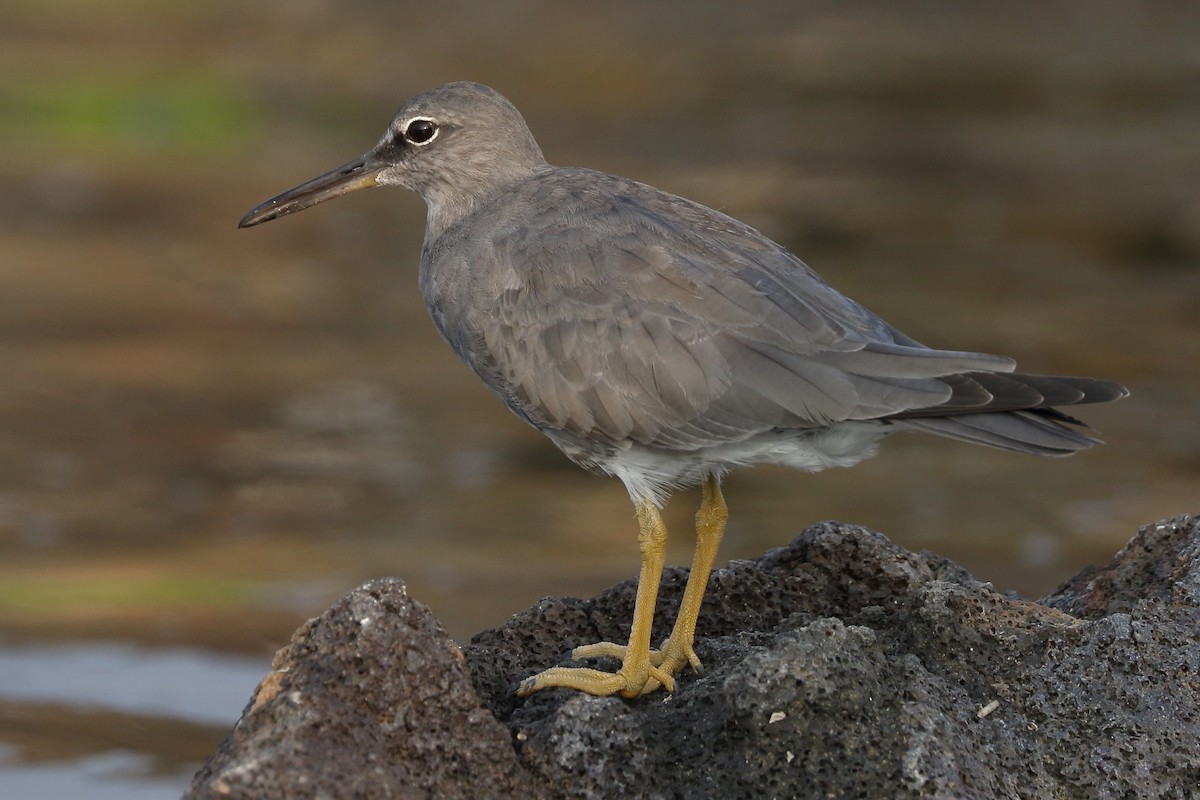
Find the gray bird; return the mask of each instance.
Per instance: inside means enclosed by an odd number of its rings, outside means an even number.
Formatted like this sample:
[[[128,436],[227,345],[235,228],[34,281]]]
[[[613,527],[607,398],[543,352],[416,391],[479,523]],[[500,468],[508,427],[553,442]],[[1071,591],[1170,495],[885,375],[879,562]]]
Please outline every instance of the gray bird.
[[[420,193],[429,208],[419,274],[420,289],[438,331],[490,390],[516,414],[542,432],[578,466],[621,479],[636,506],[642,564],[629,644],[603,642],[574,649],[573,658],[612,656],[623,661],[617,672],[555,666],[521,682],[519,695],[557,686],[632,698],[673,683],[685,666],[700,667],[693,648],[696,619],[728,515],[719,482],[730,468],[758,463],[781,464],[809,471],[854,464],[871,455],[884,437],[898,431],[920,431],[1024,453],[1062,456],[1098,443],[1056,406],[1109,401],[1128,395],[1124,387],[1106,380],[1015,373],[1015,361],[1001,356],[926,348],[829,286],[799,258],[752,228],[705,206],[625,178],[590,170],[550,166],[517,109],[495,90],[476,83],[458,81],[416,96],[397,112],[381,141],[369,153],[261,204],[241,219],[240,228],[256,225],[361,188],[394,184]],[[660,511],[671,489],[702,484],[694,560],[674,628],[659,650],[650,649],[651,623],[663,565],[666,531]]]

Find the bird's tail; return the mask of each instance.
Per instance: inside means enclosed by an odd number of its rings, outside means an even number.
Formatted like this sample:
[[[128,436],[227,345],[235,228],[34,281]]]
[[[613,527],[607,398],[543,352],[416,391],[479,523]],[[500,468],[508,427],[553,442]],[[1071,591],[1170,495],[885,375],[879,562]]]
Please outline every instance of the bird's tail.
[[[981,388],[993,396],[986,402],[966,404],[955,400],[959,392],[947,402],[936,406],[904,412],[888,418],[891,423],[904,430],[916,430],[983,445],[1038,455],[1066,455],[1099,444],[1101,440],[1076,426],[1084,426],[1083,422],[1058,410],[1055,406],[1105,402],[1128,396],[1128,390],[1114,382],[1089,378],[1031,375],[1016,373],[966,373],[950,377],[951,382],[969,386],[976,398]]]

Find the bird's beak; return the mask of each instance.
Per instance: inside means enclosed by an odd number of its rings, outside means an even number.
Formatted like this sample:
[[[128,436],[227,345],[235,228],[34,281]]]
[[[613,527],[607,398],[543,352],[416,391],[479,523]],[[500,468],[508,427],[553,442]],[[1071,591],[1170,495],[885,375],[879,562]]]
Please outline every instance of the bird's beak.
[[[376,186],[378,174],[387,164],[372,152],[360,158],[333,169],[317,177],[265,201],[247,213],[239,222],[239,228],[250,227],[309,207],[359,189]]]

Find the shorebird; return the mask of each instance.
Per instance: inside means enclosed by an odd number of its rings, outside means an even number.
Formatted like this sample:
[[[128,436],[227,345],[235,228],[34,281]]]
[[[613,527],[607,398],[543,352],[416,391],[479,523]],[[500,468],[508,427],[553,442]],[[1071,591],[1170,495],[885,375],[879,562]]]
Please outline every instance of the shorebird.
[[[1110,380],[1021,374],[1006,356],[928,348],[831,287],[800,259],[753,228],[708,207],[628,179],[592,170],[549,165],[518,110],[494,89],[460,81],[417,95],[397,111],[381,141],[365,155],[264,202],[241,219],[240,227],[255,226],[360,188],[397,185],[421,194],[428,211],[419,275],[420,290],[440,335],[509,409],[550,438],[577,465],[622,480],[636,508],[641,568],[629,643],[604,642],[577,647],[573,658],[609,656],[622,660],[616,671],[554,666],[521,682],[519,695],[557,686],[631,699],[664,686],[669,692],[685,666],[700,667],[692,644],[703,593],[728,519],[720,479],[733,467],[770,462],[809,471],[858,463],[894,432],[919,431],[1024,453],[1063,456],[1098,443],[1077,421],[1055,407],[1123,398],[1128,391]],[[701,484],[694,559],[673,629],[661,647],[651,650],[651,626],[668,536],[660,511],[672,489]]]

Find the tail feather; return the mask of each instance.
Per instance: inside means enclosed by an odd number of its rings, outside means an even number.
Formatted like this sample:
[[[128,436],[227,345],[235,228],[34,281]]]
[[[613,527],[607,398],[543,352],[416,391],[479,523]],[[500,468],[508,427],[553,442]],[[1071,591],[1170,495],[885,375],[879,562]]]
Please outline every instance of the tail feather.
[[[908,410],[892,416],[896,419],[944,416],[948,414],[984,413],[1112,401],[1127,396],[1128,392],[1123,386],[1111,381],[1089,378],[1039,375],[1020,373],[969,372],[945,376],[938,379],[950,386],[952,391],[950,398],[937,405]]]
[[[1041,455],[1067,455],[1100,443],[1100,439],[1068,427],[1054,420],[1029,411],[1015,411],[940,417],[924,417],[896,422],[900,428],[931,433],[967,442],[1020,452]]]
[[[1026,453],[1046,455],[1066,455],[1102,442],[1098,438],[1071,427],[1085,424],[1053,406],[1105,402],[1128,396],[1128,391],[1117,383],[1100,379],[1005,373],[972,372],[943,377],[954,391],[948,400],[935,406],[906,411],[886,418],[900,428],[931,433],[969,442]]]

